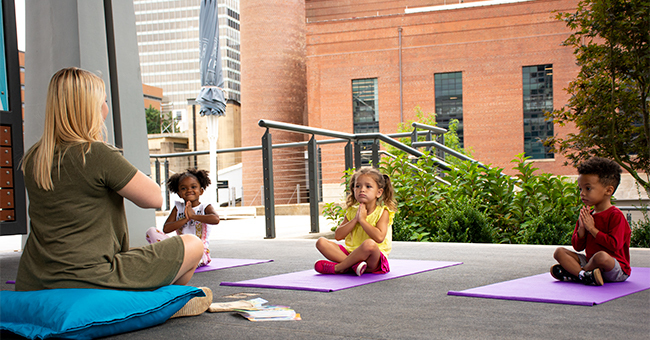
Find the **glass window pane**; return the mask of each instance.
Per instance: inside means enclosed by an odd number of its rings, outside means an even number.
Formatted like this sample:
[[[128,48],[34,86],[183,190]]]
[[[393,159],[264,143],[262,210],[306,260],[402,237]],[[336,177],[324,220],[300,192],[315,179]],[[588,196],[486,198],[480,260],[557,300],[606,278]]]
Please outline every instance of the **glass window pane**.
[[[541,159],[554,158],[554,154],[549,149],[543,145],[543,141],[548,137],[553,135],[553,124],[545,118],[545,113],[553,110],[553,93],[552,89],[553,75],[552,64],[528,66],[522,67],[523,105],[524,131],[524,147],[525,155],[537,159]]]
[[[378,113],[378,103],[377,82],[377,78],[371,78],[367,79],[360,79],[352,80],[353,113],[354,129],[354,133],[360,133],[379,132]]]
[[[369,78],[367,79],[358,79],[352,80],[353,116],[353,123],[354,133],[366,133],[379,132],[378,99],[378,95],[377,78]],[[363,150],[372,148],[372,140],[367,140],[360,143]],[[362,165],[369,165],[369,160],[362,157]]]
[[[451,119],[456,119],[460,122],[457,131],[461,147],[464,145],[463,134],[463,117],[462,94],[462,72],[451,72],[449,73],[440,73],[434,74],[435,102],[436,122],[437,126],[448,129]]]

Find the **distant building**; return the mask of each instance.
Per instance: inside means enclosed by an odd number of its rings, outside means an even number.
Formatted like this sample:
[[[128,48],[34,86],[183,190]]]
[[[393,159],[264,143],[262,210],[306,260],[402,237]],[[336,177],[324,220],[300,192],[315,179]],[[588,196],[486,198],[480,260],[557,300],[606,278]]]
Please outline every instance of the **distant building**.
[[[270,119],[308,125],[312,127],[353,133],[372,132],[395,133],[399,124],[416,118],[414,108],[419,107],[424,113],[435,113],[438,125],[446,127],[453,118],[461,122],[460,136],[464,145],[478,161],[512,171],[511,160],[519,153],[526,153],[542,171],[565,175],[574,174],[574,168],[564,166],[565,157],[550,152],[542,143],[542,139],[554,134],[565,135],[573,131],[571,127],[555,126],[544,118],[544,112],[566,105],[569,96],[564,90],[579,71],[572,49],[561,44],[571,33],[564,23],[554,18],[556,11],[575,11],[577,0],[492,0],[464,2],[440,0],[356,0],[305,0],[302,9],[299,2],[249,0],[241,5],[242,16],[244,100],[242,104],[242,130],[257,132],[246,134],[243,145],[255,145],[264,131],[257,126],[258,119]],[[322,145],[323,188],[338,190],[344,168],[342,145]],[[253,195],[261,183],[257,162],[244,159],[245,192]],[[291,84],[278,90],[269,86],[269,79],[278,84]],[[306,93],[299,91],[305,83]],[[274,31],[269,27],[283,27]],[[282,184],[276,183],[277,192]]]
[[[163,88],[161,88],[149,85],[143,84],[143,88],[144,104],[145,109],[152,107],[162,113]]]
[[[565,106],[570,96],[564,90],[579,71],[572,48],[561,44],[571,33],[564,22],[554,19],[555,11],[575,11],[577,0],[492,0],[464,2],[438,1],[389,1],[361,0],[353,2],[333,1],[341,6],[314,0],[306,0],[307,8],[307,77],[309,126],[358,133],[376,131],[387,133],[395,132],[399,123],[415,119],[415,106],[427,113],[435,113],[438,126],[447,127],[452,118],[460,121],[459,137],[477,160],[510,170],[515,154],[524,153],[536,161],[535,166],[547,172],[565,175],[574,174],[574,169],[563,165],[566,159],[543,146],[542,141],[553,134],[565,135],[573,131],[571,127],[555,126],[545,119],[544,112]],[[323,153],[329,157],[340,157],[331,153]]]
[[[136,26],[142,79],[144,83],[164,89],[163,111],[167,112],[177,109],[186,109],[189,98],[196,98],[201,87],[199,68],[199,23],[200,1],[194,0],[134,0]],[[240,76],[239,0],[219,0],[219,30],[225,88],[228,99],[241,102]]]
[[[151,154],[208,150],[206,119],[199,115],[199,106],[193,105],[201,87],[199,65],[199,26],[200,0],[135,0],[134,5],[142,81],[147,84],[158,87],[164,91],[161,110],[165,114],[170,113],[174,121],[175,129],[159,135],[149,135],[149,145]],[[231,148],[241,146],[241,126],[240,103],[241,99],[239,13],[239,0],[218,0],[219,32],[219,39],[227,104],[225,117],[219,118],[219,137],[217,141],[217,149]],[[241,153],[220,153],[217,159],[220,180],[232,175],[236,180],[230,179],[230,188],[225,194],[220,191],[219,196],[220,203],[234,188],[239,192],[235,195],[241,198]],[[209,170],[209,159],[207,154],[195,157],[170,158],[170,173],[181,171],[188,167],[196,167]],[[237,167],[234,171],[228,170]]]

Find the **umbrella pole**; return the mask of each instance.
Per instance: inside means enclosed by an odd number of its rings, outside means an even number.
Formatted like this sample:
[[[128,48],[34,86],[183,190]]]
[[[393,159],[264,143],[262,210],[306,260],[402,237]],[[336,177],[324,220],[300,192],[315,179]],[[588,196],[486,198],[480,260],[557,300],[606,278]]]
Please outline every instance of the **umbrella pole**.
[[[206,193],[207,195],[207,202],[209,202],[215,206],[218,206],[217,197],[217,157],[216,152],[217,148],[218,128],[218,115],[207,115],[207,124],[209,144],[209,153],[210,163],[209,176],[211,184]]]

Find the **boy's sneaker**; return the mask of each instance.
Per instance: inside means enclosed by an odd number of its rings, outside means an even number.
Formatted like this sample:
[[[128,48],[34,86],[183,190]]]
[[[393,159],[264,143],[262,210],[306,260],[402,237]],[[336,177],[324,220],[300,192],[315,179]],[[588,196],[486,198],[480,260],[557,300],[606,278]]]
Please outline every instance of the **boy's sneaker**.
[[[361,276],[365,271],[367,267],[367,263],[364,261],[360,261],[362,262],[357,263],[351,267],[352,271],[358,276]]]
[[[561,265],[557,264],[556,264],[551,267],[550,272],[551,274],[556,280],[561,281],[568,282],[579,281],[577,277],[565,270]]]
[[[583,284],[588,285],[602,286],[604,283],[601,273],[600,269],[598,268],[595,269],[591,271],[585,271],[583,276],[580,279]]]
[[[336,274],[335,271],[335,266],[337,263],[329,261],[324,260],[320,260],[315,263],[314,268],[318,273],[325,274]]]

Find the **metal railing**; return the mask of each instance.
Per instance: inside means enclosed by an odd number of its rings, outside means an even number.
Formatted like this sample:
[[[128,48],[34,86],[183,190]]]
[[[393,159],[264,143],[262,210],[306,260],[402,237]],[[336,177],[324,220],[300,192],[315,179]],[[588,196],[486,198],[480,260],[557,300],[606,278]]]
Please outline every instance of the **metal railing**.
[[[237,152],[262,151],[263,180],[264,184],[262,188],[264,205],[266,228],[266,238],[275,238],[275,200],[273,178],[273,149],[307,147],[307,163],[308,181],[306,190],[309,196],[310,210],[310,233],[319,233],[319,203],[322,199],[319,172],[320,166],[319,145],[334,144],[344,144],[345,164],[345,169],[358,168],[363,165],[363,157],[369,154],[371,163],[377,167],[381,155],[396,157],[387,152],[380,150],[380,141],[417,158],[425,155],[416,147],[432,146],[441,151],[462,159],[478,163],[474,160],[432,140],[433,135],[440,135],[446,133],[446,129],[413,122],[414,131],[410,132],[390,134],[374,133],[363,133],[353,134],[268,120],[259,120],[258,125],[266,129],[260,146],[242,147],[216,150],[217,154]],[[157,154],[151,154],[150,158],[154,160],[156,182],[160,184],[166,183],[169,177],[169,158],[209,155],[209,151],[186,152]],[[310,141],[273,144],[270,129],[275,129],[311,135]],[[452,166],[434,155],[433,160],[436,167],[445,170],[450,170]],[[170,193],[165,184],[166,210],[170,208]],[[407,137],[411,138],[413,146],[409,146],[395,139]],[[369,152],[361,142],[372,140]],[[418,142],[417,138],[424,134],[427,142]],[[437,181],[449,185],[447,181],[435,175]],[[332,139],[316,140],[316,136],[330,137]],[[424,171],[415,165],[410,164],[413,169],[419,171]],[[161,159],[163,158],[164,176],[161,172]],[[426,130],[420,132],[417,128]]]
[[[433,134],[443,134],[447,130],[413,122],[414,129],[413,133],[407,133],[387,135],[380,133],[362,133],[354,134],[268,120],[259,120],[258,125],[267,129],[262,138],[264,182],[264,195],[266,238],[275,238],[275,209],[273,179],[273,173],[272,136],[269,129],[274,129],[311,135],[310,139],[307,143],[309,171],[308,169],[309,186],[310,220],[311,233],[319,233],[319,186],[317,182],[319,169],[317,140],[316,135],[321,136],[335,138],[335,140],[327,140],[333,143],[346,143],[344,148],[345,156],[345,170],[362,166],[362,152],[361,141],[372,140],[370,153],[373,166],[379,165],[380,146],[379,141],[383,142],[418,158],[425,154],[414,147],[423,146],[417,143],[417,136],[425,133],[430,140]],[[476,161],[438,143],[432,145],[442,151],[463,159]],[[450,170],[452,166],[435,156],[431,158],[437,167],[444,170]],[[410,137],[415,141],[413,147],[400,142],[393,138]],[[423,132],[417,130],[418,127],[428,130]],[[447,182],[438,177],[440,181]]]
[[[635,206],[616,206],[619,210],[627,212],[626,214],[626,218],[629,224],[632,224],[632,215],[631,211],[650,211],[650,206],[643,206],[639,207]]]
[[[198,156],[209,155],[209,151],[205,150],[200,151],[196,151],[156,154],[150,154],[150,159],[154,159],[154,178],[157,183],[163,187],[162,191],[165,198],[165,205],[164,210],[166,211],[170,209],[170,193],[166,185],[170,172],[170,166],[169,159],[174,158]],[[220,149],[216,150],[217,155],[227,153],[261,151],[263,146],[259,145],[259,146],[228,148]],[[308,142],[291,142],[272,145],[273,149],[277,149],[301,147],[307,146]],[[324,144],[341,143],[345,140],[324,140],[318,142],[319,145]],[[196,161],[189,163],[194,163],[192,167],[197,167]],[[214,176],[218,181],[218,174]]]
[[[432,140],[432,134],[444,134],[448,130],[438,127],[415,122],[411,124],[414,128],[412,138],[412,147],[426,147],[430,148],[432,146],[443,153],[447,153],[459,159],[472,162],[485,169],[488,169],[488,167],[481,163],[455,150],[444,145],[444,138],[443,143],[437,142],[439,141]],[[422,142],[417,141],[416,132],[418,128],[424,129],[430,132],[426,136],[426,141]]]

